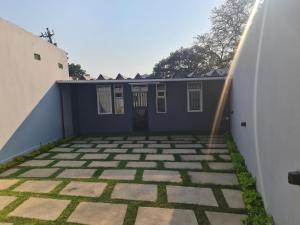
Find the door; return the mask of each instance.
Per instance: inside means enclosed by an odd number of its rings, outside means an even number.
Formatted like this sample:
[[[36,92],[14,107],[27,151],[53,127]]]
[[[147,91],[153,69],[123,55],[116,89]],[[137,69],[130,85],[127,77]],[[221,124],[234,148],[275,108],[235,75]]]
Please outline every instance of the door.
[[[133,104],[133,130],[136,131],[147,131],[148,129],[148,100],[147,96],[148,92],[148,88],[147,85],[134,85],[132,86]]]

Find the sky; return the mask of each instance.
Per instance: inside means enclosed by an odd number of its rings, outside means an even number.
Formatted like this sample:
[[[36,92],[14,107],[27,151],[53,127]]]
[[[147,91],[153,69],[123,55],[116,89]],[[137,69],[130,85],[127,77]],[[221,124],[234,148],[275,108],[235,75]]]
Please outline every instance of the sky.
[[[69,62],[79,64],[92,76],[97,77],[100,73],[113,78],[119,73],[127,77],[133,77],[138,73],[142,74],[151,73],[154,66],[160,60],[167,57],[170,53],[181,47],[188,47],[192,45],[195,36],[208,31],[210,26],[209,16],[212,9],[221,4],[223,0],[50,0],[0,0],[0,17],[14,23],[31,32],[38,35],[48,27],[55,32],[55,39],[59,47],[68,52]]]

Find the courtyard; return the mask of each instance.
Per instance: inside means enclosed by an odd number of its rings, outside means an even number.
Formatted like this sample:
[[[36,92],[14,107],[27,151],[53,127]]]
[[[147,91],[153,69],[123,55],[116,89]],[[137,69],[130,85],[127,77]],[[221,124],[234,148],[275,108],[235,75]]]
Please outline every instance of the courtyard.
[[[72,224],[127,225],[241,225],[246,213],[238,181],[233,168],[230,155],[224,136],[217,136],[213,138],[213,144],[209,144],[209,137],[202,135],[161,135],[159,136],[112,136],[77,138],[65,143],[5,171],[0,174],[0,224]]]

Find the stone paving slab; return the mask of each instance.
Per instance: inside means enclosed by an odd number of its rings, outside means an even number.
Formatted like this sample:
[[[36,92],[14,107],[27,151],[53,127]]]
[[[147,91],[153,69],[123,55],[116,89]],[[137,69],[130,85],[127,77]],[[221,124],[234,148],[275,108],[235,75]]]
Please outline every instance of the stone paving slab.
[[[20,172],[20,168],[12,168],[10,169],[9,169],[5,171],[0,174],[0,177],[7,177],[12,175],[18,172],[19,170]]]
[[[58,175],[57,178],[91,178],[96,171],[96,169],[66,169]]]
[[[170,169],[201,169],[203,168],[200,162],[164,162],[164,167]]]
[[[186,148],[203,148],[203,145],[201,144],[175,144],[175,148],[181,148],[179,149]]]
[[[203,172],[188,172],[192,182],[195,183],[209,184],[224,185],[237,185],[239,184],[237,178],[235,174],[231,173],[221,173]]]
[[[76,148],[89,148],[93,147],[93,144],[74,144],[69,147]]]
[[[99,144],[95,147],[100,148],[117,148],[118,146],[118,144]]]
[[[178,209],[159,208],[149,207],[140,207],[139,206],[136,220],[135,225],[198,225],[198,223],[195,215],[193,211],[192,210]]]
[[[168,136],[150,136],[149,135],[148,140],[155,140],[159,141],[164,140],[168,140]]]
[[[98,182],[85,182],[73,181],[69,183],[59,194],[64,195],[76,196],[95,197],[100,197],[107,185],[106,183]]]
[[[231,160],[231,156],[229,155],[219,155],[220,158],[224,160],[229,161]]]
[[[136,140],[134,141],[146,140],[146,137],[144,136],[130,136],[126,139],[129,140]]]
[[[61,152],[65,153],[70,152],[74,150],[74,148],[68,148],[60,147],[56,147],[58,148],[54,148],[49,151],[52,152]]]
[[[117,160],[131,160],[136,161],[140,159],[141,155],[139,154],[119,154],[115,156],[114,159]]]
[[[111,199],[116,199],[135,200],[138,201],[150,201],[155,202],[157,199],[157,185],[147,184],[138,184],[119,183],[118,185],[117,183],[112,193]]]
[[[142,144],[124,144],[123,143],[122,148],[143,148],[144,145]]]
[[[62,182],[60,181],[42,180],[28,180],[30,181],[26,181],[14,189],[13,191],[21,192],[25,192],[42,193],[48,193],[50,192]]]
[[[154,168],[158,165],[157,164],[156,162],[144,162],[140,161],[138,162],[127,162],[126,167],[131,168]]]
[[[61,148],[67,147],[71,144],[68,143],[64,143],[66,144],[62,144],[57,147],[63,147]]]
[[[40,198],[30,197],[29,199],[24,202],[8,215],[12,216],[28,218],[46,220],[51,220],[53,221],[57,219],[70,202],[69,200],[60,200],[52,199]]]
[[[42,167],[47,166],[53,162],[55,160],[31,160],[27,161],[19,165],[21,167]]]
[[[180,158],[184,161],[210,161],[215,160],[214,156],[212,155],[180,155]]]
[[[215,212],[205,211],[206,216],[207,216],[209,221],[211,225],[243,225],[242,220],[246,218],[246,215],[240,214],[225,213]]]
[[[106,153],[127,153],[128,149],[107,149],[103,151]]]
[[[145,148],[142,148],[138,149],[133,149],[132,152],[135,153],[145,153],[156,154],[157,153],[157,149],[151,149]]]
[[[137,141],[137,143],[142,144],[157,144],[158,142],[159,141],[151,140],[146,140],[142,141]]]
[[[175,161],[175,159],[174,155],[170,155],[166,154],[162,155],[163,154],[150,154],[146,155],[146,156],[145,160],[152,161]]]
[[[118,167],[118,166],[120,162],[121,161],[93,161],[87,166],[90,167],[109,167],[113,168]]]
[[[124,137],[120,136],[116,136],[112,137],[106,137],[105,140],[109,140],[116,141],[124,140]]]
[[[134,180],[136,172],[136,170],[132,169],[114,169],[110,170],[104,170],[100,176],[98,177],[101,179],[121,180]]]
[[[80,155],[80,153],[59,153],[57,154],[51,158],[55,159],[74,159]]]
[[[227,203],[230,208],[243,208],[245,207],[241,191],[240,190],[222,189],[223,194]]]
[[[17,199],[16,197],[12,196],[0,196],[0,210],[4,209],[4,208]]]
[[[35,157],[34,159],[43,159],[49,156],[51,154],[49,153],[45,153],[41,154]]]
[[[168,144],[192,144],[192,141],[188,141],[174,140],[170,140],[166,141],[161,141],[161,143]]]
[[[54,173],[58,171],[58,168],[38,168],[34,169],[31,169],[27,171],[26,172],[19,175],[19,177],[34,177],[38,178],[41,177],[41,178],[45,177],[49,177],[53,175]]]
[[[94,153],[88,153],[84,154],[81,158],[81,159],[88,160],[100,160],[107,159],[109,156],[109,154],[103,153],[105,154],[98,153],[92,154]]]
[[[171,145],[169,144],[148,144],[148,147],[151,148],[171,148]]]
[[[180,173],[177,171],[159,170],[144,170],[143,177],[143,181],[147,181],[164,182],[181,182],[182,180]]]
[[[102,140],[94,140],[96,141],[92,141],[89,143],[96,144],[108,144],[112,141]]]
[[[69,160],[61,160],[63,161],[58,161],[57,163],[52,166],[53,167],[82,167],[86,162],[87,161]]]
[[[229,150],[227,149],[201,149],[201,153],[206,154],[228,154],[229,152]]]
[[[161,152],[164,154],[197,154],[196,150],[192,149],[165,149]]]
[[[81,149],[76,150],[76,152],[81,153],[97,153],[101,150],[98,148],[79,148]]]
[[[217,207],[219,205],[218,204],[212,191],[212,189],[208,188],[191,187],[173,186],[167,186],[167,194],[168,202],[173,203],[193,204],[200,205],[209,206],[213,206]]]
[[[123,204],[98,203],[88,202],[81,202],[76,208],[67,220],[69,222],[85,224],[92,225],[122,225],[124,220],[127,209],[127,205]]]
[[[207,144],[205,145],[209,148],[227,148],[227,144]]]
[[[4,223],[0,222],[0,225],[14,225],[11,223]]]
[[[235,169],[233,168],[233,164],[230,162],[226,163],[228,162],[224,163],[226,162],[209,162],[208,165],[211,168],[209,169],[218,170],[231,170]]]
[[[113,141],[114,144],[131,144],[135,141],[124,140],[122,141]]]

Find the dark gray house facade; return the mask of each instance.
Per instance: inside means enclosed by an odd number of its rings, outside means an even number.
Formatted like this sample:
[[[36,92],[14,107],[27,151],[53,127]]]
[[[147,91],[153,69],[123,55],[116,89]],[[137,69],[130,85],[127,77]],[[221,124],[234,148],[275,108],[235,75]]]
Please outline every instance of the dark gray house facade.
[[[212,77],[208,78],[166,79],[120,80],[71,81],[58,81],[61,92],[64,127],[64,132],[66,136],[73,134],[78,135],[91,135],[107,133],[146,132],[173,132],[195,131],[203,133],[209,133],[211,129],[213,121],[224,83],[226,77]],[[224,132],[229,130],[229,109],[227,102],[224,112],[220,127],[220,131]]]

